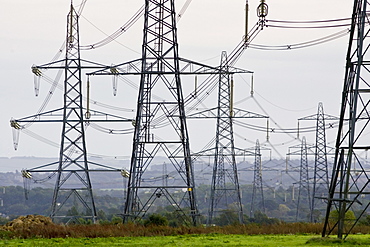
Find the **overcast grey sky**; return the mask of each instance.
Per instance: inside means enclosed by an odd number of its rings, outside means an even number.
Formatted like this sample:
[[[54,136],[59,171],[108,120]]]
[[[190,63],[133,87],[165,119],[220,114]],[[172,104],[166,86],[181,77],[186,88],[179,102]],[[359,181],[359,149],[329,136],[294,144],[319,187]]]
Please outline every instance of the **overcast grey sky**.
[[[296,50],[270,51],[247,49],[235,66],[254,71],[254,99],[250,97],[250,75],[235,76],[235,101],[238,108],[270,116],[270,128],[296,128],[298,119],[316,113],[318,103],[323,102],[325,112],[336,116],[339,112],[343,81],[345,58],[348,40],[347,36],[337,40],[311,47]],[[50,88],[50,84],[41,80],[40,93],[39,97],[34,97],[32,64],[43,64],[51,61],[63,43],[66,31],[66,18],[69,7],[69,1],[56,0],[50,1],[35,0],[31,1],[19,0],[9,1],[1,0],[0,17],[1,27],[0,66],[1,74],[0,157],[27,156],[58,157],[58,148],[44,143],[21,132],[18,151],[14,151],[12,143],[12,131],[8,122],[12,117],[19,118],[35,114],[40,107]],[[219,62],[221,51],[231,52],[244,36],[245,0],[193,0],[178,24],[180,56],[216,66]],[[96,43],[115,31],[127,21],[137,11],[144,1],[134,0],[108,0],[104,1],[87,1],[80,20],[80,45]],[[345,0],[269,0],[269,11],[268,20],[293,20],[297,21],[334,19],[350,17],[353,1]],[[142,18],[134,26],[120,37],[117,41],[95,50],[82,52],[82,58],[106,64],[119,63],[140,57],[140,48],[142,41]],[[310,29],[282,29],[265,27],[252,43],[270,45],[287,45],[314,40],[340,31],[346,28]],[[92,97],[100,102],[125,108],[134,109],[136,104],[136,90],[121,81],[119,83],[117,96],[113,98],[111,77],[105,78],[92,78]],[[88,130],[87,139],[89,152],[105,156],[129,157],[131,149],[132,135],[118,136],[107,135]],[[215,120],[189,120],[191,148],[195,153],[211,140],[215,132]],[[252,147],[258,138],[263,145],[270,146],[266,141],[266,132],[254,132],[248,129],[236,127],[236,145],[241,148]],[[294,135],[270,133],[270,142],[274,145],[273,157],[284,157],[288,147],[299,144]],[[28,129],[58,144],[62,127],[57,124],[36,123]],[[46,109],[50,110],[62,106],[62,93],[58,89]],[[256,11],[259,0],[249,0],[250,10],[250,26],[257,22]],[[183,79],[185,96],[193,89],[193,79]],[[211,96],[202,107],[214,107],[218,103]],[[248,123],[263,126],[267,125],[265,121],[257,120],[244,120]],[[332,130],[328,132],[328,141],[332,144],[337,133]],[[178,12],[186,1],[178,0],[176,3]],[[308,142],[314,142],[314,132],[306,136]],[[127,117],[134,117],[133,113],[125,111]],[[315,122],[308,122],[301,125],[312,126]],[[139,78],[131,77],[132,81],[137,83]],[[123,123],[122,129],[130,126]],[[76,6],[81,1],[75,1]]]

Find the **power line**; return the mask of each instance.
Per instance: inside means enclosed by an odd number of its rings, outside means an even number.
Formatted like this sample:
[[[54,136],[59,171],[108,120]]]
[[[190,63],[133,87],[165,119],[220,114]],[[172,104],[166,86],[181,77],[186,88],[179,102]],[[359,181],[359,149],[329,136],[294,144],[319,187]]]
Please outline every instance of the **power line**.
[[[270,19],[266,20],[266,22],[270,22],[285,23],[317,23],[335,22],[346,21],[350,22],[351,18],[338,18],[336,19],[318,20],[299,21],[279,20],[274,20]],[[347,24],[350,25],[350,23]]]
[[[292,44],[282,45],[267,45],[253,44],[249,44],[249,48],[261,50],[289,50],[305,48],[314,46],[330,42],[337,39],[347,36],[350,30],[349,29],[345,29],[345,30],[340,31],[327,36],[309,41]]]

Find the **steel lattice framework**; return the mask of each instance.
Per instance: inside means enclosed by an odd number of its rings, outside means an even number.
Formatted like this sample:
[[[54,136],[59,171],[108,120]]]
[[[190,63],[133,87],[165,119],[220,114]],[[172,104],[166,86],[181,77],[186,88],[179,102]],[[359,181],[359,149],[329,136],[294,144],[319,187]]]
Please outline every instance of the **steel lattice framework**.
[[[314,171],[312,184],[312,188],[311,207],[312,211],[310,215],[310,222],[315,221],[314,217],[313,210],[317,209],[319,203],[323,197],[327,197],[327,193],[329,188],[328,161],[327,157],[329,153],[328,154],[328,149],[333,150],[327,147],[326,138],[326,120],[338,120],[338,117],[332,116],[324,113],[323,103],[319,101],[317,114],[298,119],[298,121],[307,120],[311,120],[316,121],[316,139],[314,155],[315,155]],[[333,124],[329,124],[329,127],[333,127]]]
[[[97,217],[89,171],[90,172],[89,164],[95,166],[94,172],[117,171],[121,170],[94,163],[88,161],[87,155],[85,133],[85,125],[87,122],[132,121],[124,118],[94,111],[94,117],[104,117],[101,120],[85,119],[84,113],[87,119],[92,116],[88,109],[83,109],[82,98],[82,69],[88,68],[93,69],[103,68],[103,65],[89,62],[89,66],[83,65],[80,57],[79,28],[79,17],[72,4],[67,19],[67,26],[66,47],[65,59],[40,66],[31,67],[33,72],[38,78],[43,76],[42,70],[51,69],[64,69],[64,81],[63,108],[58,109],[45,112],[17,120],[11,120],[11,126],[17,130],[21,130],[25,127],[20,124],[22,123],[45,122],[49,123],[56,122],[62,122],[62,128],[59,161],[49,164],[21,171],[24,179],[32,179],[32,173],[51,173],[48,178],[56,177],[54,192],[52,202],[50,215],[52,219],[60,218],[72,220],[76,218],[88,218],[95,223]],[[70,206],[75,205],[80,214],[69,216],[65,209]],[[82,204],[83,211],[77,207]]]
[[[174,0],[146,0],[145,4],[143,45],[142,47],[141,76],[137,107],[131,164],[126,203],[124,211],[125,220],[140,218],[144,216],[155,200],[161,197],[166,198],[179,214],[185,223],[191,215],[191,223],[195,225],[198,212],[195,195],[194,177],[190,154],[189,141],[185,116],[184,104],[180,76],[175,9]],[[164,155],[177,172],[179,176],[177,184],[172,186],[151,186],[142,182],[144,174],[152,160],[160,154]],[[153,101],[152,96],[155,92],[160,92],[165,101],[161,102]],[[162,115],[161,124],[163,128],[157,130],[153,120]],[[150,199],[143,199],[139,193],[150,189]],[[174,192],[184,192],[180,198],[174,198]]]
[[[62,135],[58,168],[57,181],[55,185],[53,199],[51,217],[56,217],[59,209],[57,204],[60,199],[62,204],[72,195],[76,195],[77,197],[85,207],[87,211],[87,215],[91,215],[94,223],[96,219],[96,210],[92,192],[92,188],[88,168],[85,134],[83,119],[82,97],[81,63],[79,45],[79,33],[78,16],[72,5],[71,10],[68,16],[68,25],[65,62],[64,102],[63,113],[64,118],[62,130]],[[77,177],[80,182],[85,186],[73,189],[66,187],[68,191],[63,200],[60,192],[65,188],[66,181],[73,176]]]
[[[251,112],[238,108],[233,107],[233,86],[234,88],[233,74],[238,73],[251,73],[250,71],[234,68],[229,65],[230,60],[224,50],[221,55],[220,70],[218,76],[218,103],[217,107],[194,113],[187,115],[187,119],[191,119],[216,118],[216,130],[215,147],[207,149],[193,155],[194,159],[200,156],[207,156],[214,157],[213,171],[212,175],[210,200],[207,223],[209,225],[213,224],[213,218],[223,213],[234,213],[238,216],[239,223],[243,224],[243,210],[241,200],[241,195],[239,187],[238,174],[236,160],[236,156],[256,156],[253,152],[235,147],[234,138],[233,123],[234,119],[269,118],[266,116]],[[233,223],[232,221],[227,223]]]
[[[255,154],[254,172],[253,189],[252,196],[250,213],[250,217],[253,218],[254,216],[255,209],[258,208],[260,212],[265,213],[265,204],[263,191],[262,168],[261,152],[260,147],[259,141],[258,140],[256,141]],[[260,199],[260,204],[257,204],[257,198]]]
[[[244,38],[224,64],[228,66],[213,67],[179,57],[178,51],[177,34],[175,15],[174,0],[145,0],[144,33],[141,59],[137,59],[90,73],[94,75],[141,75],[134,135],[130,177],[128,186],[127,201],[125,205],[124,221],[143,218],[158,198],[166,198],[184,222],[188,222],[190,214],[192,223],[196,224],[197,209],[194,188],[194,175],[189,150],[189,142],[185,118],[184,105],[184,100],[181,86],[180,75],[211,75],[204,81],[209,82],[216,82],[220,75],[229,77],[232,73],[252,73],[248,71],[231,67],[241,55],[247,46]],[[168,186],[160,186],[144,183],[145,177],[145,172],[154,159],[161,155],[168,158],[166,164],[171,164],[176,169],[172,175],[178,176],[176,185]],[[214,118],[218,118],[218,107],[185,117],[187,118]],[[260,21],[250,32],[248,43],[257,35],[264,25],[264,21]],[[238,118],[248,118],[256,116],[256,114],[240,110],[236,114]],[[153,101],[151,95],[157,93],[163,97],[163,102]],[[198,156],[203,155],[210,156],[210,149],[193,155]],[[229,118],[229,112],[220,118]],[[184,191],[183,196],[179,197],[179,191]],[[151,196],[143,196],[144,191]]]
[[[296,221],[303,217],[302,216],[303,211],[308,212],[303,218],[310,218],[312,214],[313,210],[311,207],[311,198],[312,196],[310,192],[310,179],[308,161],[308,155],[312,155],[315,153],[311,150],[314,149],[313,145],[307,145],[306,138],[302,137],[301,144],[295,146],[289,147],[289,150],[294,149],[299,149],[296,151],[290,152],[286,155],[300,155],[300,163],[299,170],[300,176],[299,181],[293,184],[299,183],[298,192],[297,204],[296,215]],[[304,201],[303,205],[308,205],[306,206],[302,206],[302,201]],[[293,189],[294,191],[294,186]]]
[[[339,127],[336,142],[336,151],[332,177],[329,189],[328,203],[322,236],[331,235],[335,229],[339,238],[345,238],[351,231],[360,218],[367,210],[370,204],[368,199],[370,178],[367,170],[366,161],[360,157],[361,153],[367,151],[370,147],[368,138],[370,118],[369,106],[370,102],[370,62],[369,51],[370,45],[369,34],[370,30],[368,10],[369,2],[362,0],[354,0],[351,29],[348,50],[346,60],[346,67],[342,98]],[[357,211],[355,220],[351,219],[347,220],[353,210]]]
[[[310,190],[309,175],[308,163],[307,150],[306,138],[304,137],[303,137],[300,151],[301,155],[300,166],[300,172],[299,189],[297,203],[296,219],[297,221],[299,217],[299,213],[303,210],[301,210],[301,199],[305,197],[307,202],[309,206],[308,211],[309,209],[309,215],[312,215],[311,198]]]
[[[184,106],[184,102],[180,75],[194,75],[198,74],[211,75],[206,81],[214,81],[219,74],[223,73],[222,68],[209,66],[179,57],[178,50],[176,19],[174,0],[145,0],[144,31],[142,50],[142,58],[130,61],[111,67],[107,67],[89,74],[98,75],[140,75],[140,83],[137,104],[137,114],[134,122],[135,128],[129,180],[127,191],[127,198],[124,210],[124,221],[133,221],[143,218],[157,200],[164,198],[172,205],[179,219],[184,223],[196,224],[198,213],[195,195],[194,178]],[[147,182],[146,171],[157,156],[167,158],[164,162],[175,169],[170,178],[177,180],[175,184],[161,186]],[[230,73],[246,73],[246,71],[230,67]],[[153,100],[152,95],[161,95],[162,101]]]
[[[235,155],[233,128],[233,110],[231,97],[232,97],[233,84],[232,75],[230,75],[228,67],[228,60],[226,51],[221,53],[221,66],[224,72],[219,74],[219,88],[217,114],[216,139],[213,172],[211,186],[210,208],[208,214],[208,224],[212,224],[212,221],[215,214],[219,214],[227,209],[231,209],[237,213],[240,223],[243,223],[243,213],[239,185]]]
[[[315,163],[314,172],[313,187],[311,208],[314,210],[317,202],[316,197],[325,195],[319,194],[328,191],[329,187],[328,165],[327,158],[326,134],[325,129],[325,117],[322,103],[320,101],[318,108],[317,118],[316,125],[316,135],[315,158]],[[313,220],[313,214],[311,214],[311,223]]]

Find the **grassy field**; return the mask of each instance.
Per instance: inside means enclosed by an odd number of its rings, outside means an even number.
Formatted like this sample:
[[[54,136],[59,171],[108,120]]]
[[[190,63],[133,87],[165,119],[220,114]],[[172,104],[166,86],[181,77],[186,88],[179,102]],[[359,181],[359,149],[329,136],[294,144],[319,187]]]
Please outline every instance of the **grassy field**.
[[[349,236],[345,241],[339,240],[334,236],[330,238],[321,238],[320,234],[323,228],[323,223],[281,223],[267,225],[257,224],[217,226],[211,227],[200,226],[194,227],[181,226],[177,227],[162,226],[153,224],[147,225],[130,223],[126,224],[74,224],[68,225],[54,224],[49,217],[29,215],[20,217],[0,227],[0,246],[87,246],[148,246],[152,247],[179,246],[256,246],[264,247],[315,246],[370,246],[370,226],[357,226],[352,231],[353,235]]]
[[[334,238],[328,239],[322,239],[317,235],[263,235],[211,234],[193,234],[191,235],[165,236],[143,237],[119,237],[97,238],[60,238],[44,239],[44,238],[0,240],[0,245],[5,246],[84,246],[88,245],[97,246],[148,246],[152,247],[159,246],[207,246],[211,247],[218,246],[233,246],[274,247],[307,246],[370,246],[370,235],[355,235],[348,237],[346,241],[341,241]]]

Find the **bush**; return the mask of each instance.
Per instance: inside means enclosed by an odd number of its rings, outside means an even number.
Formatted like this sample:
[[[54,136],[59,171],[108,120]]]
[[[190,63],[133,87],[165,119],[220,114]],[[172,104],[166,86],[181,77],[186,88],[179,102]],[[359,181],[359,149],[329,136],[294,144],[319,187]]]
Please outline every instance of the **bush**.
[[[266,225],[279,224],[280,222],[280,220],[276,218],[270,218],[265,214],[260,211],[256,211],[254,214],[254,218],[250,219],[251,222],[259,224]]]
[[[145,220],[144,223],[145,226],[151,225],[162,226],[166,226],[168,225],[168,221],[167,218],[161,215],[157,214],[153,214],[149,216],[149,219]]]

